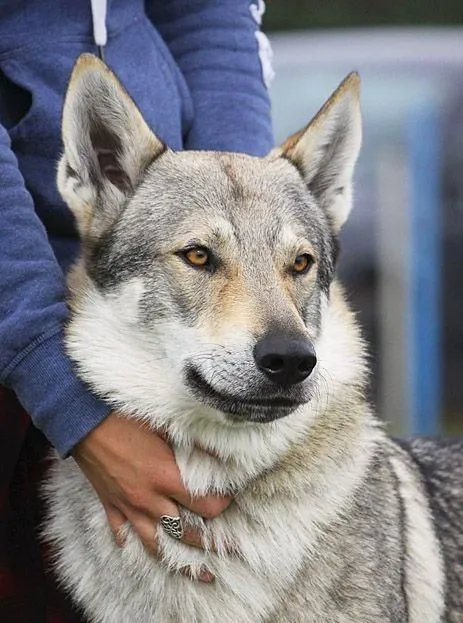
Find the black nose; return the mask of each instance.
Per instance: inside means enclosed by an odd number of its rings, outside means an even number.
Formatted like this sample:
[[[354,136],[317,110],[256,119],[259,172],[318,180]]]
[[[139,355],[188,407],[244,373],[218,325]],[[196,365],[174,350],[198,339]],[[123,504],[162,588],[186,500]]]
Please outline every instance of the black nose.
[[[271,380],[276,383],[282,385],[293,385],[301,382],[309,376],[315,366],[317,361],[313,345],[308,339],[297,339],[283,335],[277,335],[273,334],[262,338],[256,345],[254,349],[254,358],[258,368]]]

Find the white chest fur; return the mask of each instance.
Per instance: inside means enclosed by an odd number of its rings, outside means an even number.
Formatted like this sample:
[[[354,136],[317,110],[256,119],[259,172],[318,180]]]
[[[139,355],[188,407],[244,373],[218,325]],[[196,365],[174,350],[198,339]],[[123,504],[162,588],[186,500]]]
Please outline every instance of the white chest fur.
[[[159,533],[164,559],[162,563],[147,554],[135,535],[131,533],[122,551],[114,543],[103,509],[90,485],[72,460],[57,461],[47,487],[51,518],[47,525],[46,535],[55,542],[58,552],[58,574],[90,615],[90,620],[99,623],[131,622],[144,623],[193,622],[254,623],[267,620],[288,589],[307,555],[317,542],[318,526],[325,524],[335,517],[364,472],[372,444],[372,431],[365,431],[364,438],[358,439],[354,453],[345,459],[342,468],[334,465],[315,478],[307,478],[307,471],[291,467],[291,459],[278,470],[268,472],[250,484],[238,495],[234,504],[219,518],[204,523],[185,512],[184,519],[197,524],[203,531],[205,544],[213,538],[219,548],[232,543],[240,554],[236,555],[210,553],[190,548]],[[225,476],[225,470],[219,471],[215,459],[205,460],[203,452],[177,452],[177,460],[192,489],[201,490],[217,482],[217,474]],[[206,585],[186,579],[175,571],[187,565],[198,570],[204,564],[217,576],[214,585]],[[302,458],[294,455],[295,463]]]

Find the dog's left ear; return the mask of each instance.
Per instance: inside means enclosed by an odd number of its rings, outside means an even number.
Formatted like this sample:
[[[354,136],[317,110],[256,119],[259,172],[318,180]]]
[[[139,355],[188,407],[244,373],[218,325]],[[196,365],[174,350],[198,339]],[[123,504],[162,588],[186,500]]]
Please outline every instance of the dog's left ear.
[[[346,220],[351,209],[352,197],[352,179],[354,167],[359,153],[361,142],[361,117],[359,101],[360,77],[355,73],[350,73],[312,120],[304,129],[287,139],[283,145],[273,152],[291,161],[299,170],[311,192],[328,214],[334,230],[338,232]]]
[[[138,109],[115,75],[95,55],[83,54],[78,60],[72,73],[65,100],[62,123],[62,137],[64,145],[64,153],[58,167],[58,188],[75,216],[80,233],[83,238],[98,238],[117,218],[122,207],[141,181],[148,166],[168,148],[157,138],[147,125]]]

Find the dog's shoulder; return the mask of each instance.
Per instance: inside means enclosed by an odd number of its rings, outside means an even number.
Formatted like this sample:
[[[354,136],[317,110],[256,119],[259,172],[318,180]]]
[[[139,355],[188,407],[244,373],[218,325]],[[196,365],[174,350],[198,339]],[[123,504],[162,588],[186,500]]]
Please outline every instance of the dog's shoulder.
[[[458,521],[461,529],[463,518],[463,437],[458,437],[445,439],[420,437],[416,438],[395,440],[413,459],[419,470],[422,482],[430,498],[434,514],[437,521]]]
[[[409,454],[415,462],[418,468],[428,497],[437,535],[443,552],[446,580],[446,594],[447,620],[451,621],[458,620],[453,618],[463,611],[463,437],[458,438],[440,439],[421,438],[396,440]]]

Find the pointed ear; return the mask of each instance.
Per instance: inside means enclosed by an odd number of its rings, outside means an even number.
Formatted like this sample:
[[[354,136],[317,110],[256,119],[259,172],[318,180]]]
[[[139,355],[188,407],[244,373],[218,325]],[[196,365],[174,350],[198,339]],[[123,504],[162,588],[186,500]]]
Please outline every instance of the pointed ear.
[[[85,53],[78,60],[72,73],[65,100],[62,123],[62,137],[64,145],[64,153],[58,167],[58,188],[63,198],[75,215],[80,233],[83,238],[97,238],[117,217],[122,207],[141,181],[148,166],[168,148],[152,133],[135,104],[112,72],[95,56]]]
[[[361,117],[359,99],[360,77],[355,73],[351,73],[341,84],[312,120],[304,129],[287,139],[276,153],[292,162],[301,173],[309,189],[322,207],[326,210],[335,231],[338,232],[347,218],[351,208],[352,196],[352,179],[354,167],[359,153],[361,142]]]

